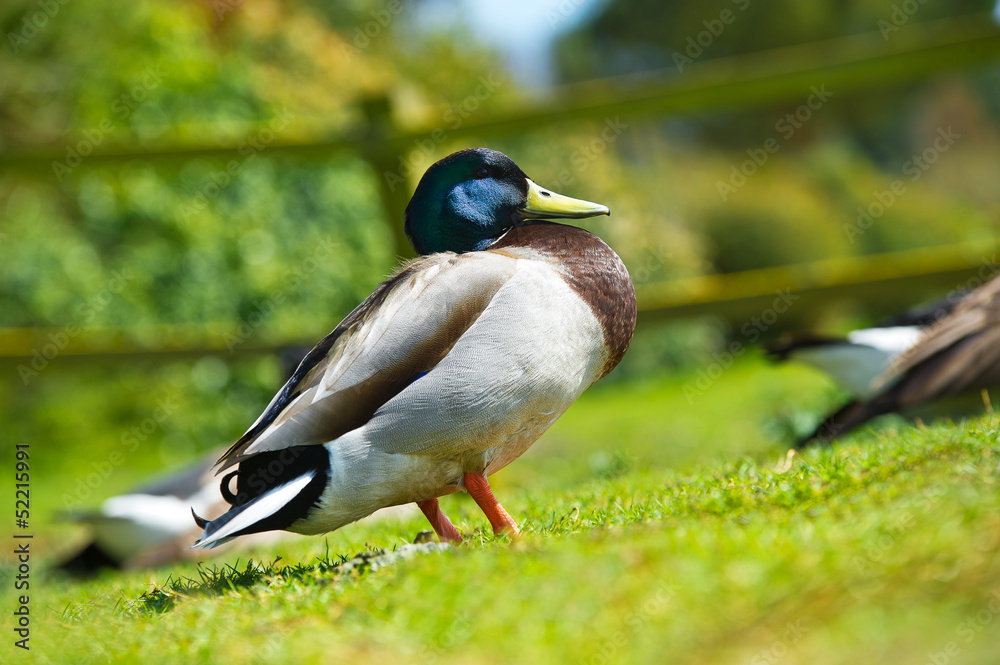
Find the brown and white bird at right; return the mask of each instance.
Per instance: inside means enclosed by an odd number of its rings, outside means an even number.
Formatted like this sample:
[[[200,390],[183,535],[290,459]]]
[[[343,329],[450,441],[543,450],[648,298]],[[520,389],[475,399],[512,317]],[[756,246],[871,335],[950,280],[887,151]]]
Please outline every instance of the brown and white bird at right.
[[[764,346],[765,353],[779,361],[792,360],[808,364],[825,372],[851,393],[852,399],[827,417],[809,434],[796,443],[797,448],[815,444],[825,444],[878,416],[894,412],[911,417],[921,415],[920,409],[964,397],[981,401],[981,392],[1000,385],[1000,278],[995,278],[975,290],[954,293],[942,300],[885,321],[875,327],[853,331],[844,338],[813,335],[789,335]]]

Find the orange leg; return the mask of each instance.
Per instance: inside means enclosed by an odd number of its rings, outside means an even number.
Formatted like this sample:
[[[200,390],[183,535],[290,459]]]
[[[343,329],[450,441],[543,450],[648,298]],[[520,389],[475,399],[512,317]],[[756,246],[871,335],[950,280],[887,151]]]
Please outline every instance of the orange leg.
[[[462,536],[443,513],[440,508],[437,498],[417,502],[417,504],[427,518],[435,532],[442,541],[459,543],[463,540]]]
[[[498,535],[508,530],[514,535],[519,535],[520,531],[516,523],[507,512],[499,503],[492,492],[485,474],[481,473],[465,473],[464,478],[464,483],[467,490],[488,518],[493,528],[494,533]]]

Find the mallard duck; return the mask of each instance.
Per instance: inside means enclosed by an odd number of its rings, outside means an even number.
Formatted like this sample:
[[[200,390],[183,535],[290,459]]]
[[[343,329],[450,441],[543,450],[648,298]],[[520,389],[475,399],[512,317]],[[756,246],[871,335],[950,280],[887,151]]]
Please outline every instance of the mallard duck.
[[[191,511],[214,517],[221,516],[230,506],[223,498],[214,469],[216,461],[227,447],[204,455],[196,461],[152,478],[123,494],[110,497],[93,510],[74,510],[58,515],[61,519],[78,523],[87,528],[90,536],[89,540],[58,564],[58,569],[76,576],[92,575],[102,568],[120,569],[146,568],[167,564],[194,553],[186,552],[191,542],[198,534],[198,527],[191,521]],[[309,348],[292,346],[281,350],[278,355],[284,378],[290,378]],[[265,542],[273,542],[280,534],[258,534],[231,544],[235,546],[251,546]]]
[[[825,371],[852,394],[852,400],[823,420],[815,430],[795,444],[800,448],[813,443],[827,443],[871,419],[884,414],[900,412],[912,415],[916,408],[937,401],[1000,385],[1000,278],[996,278],[974,290],[959,292],[933,304],[890,319],[875,327],[853,331],[845,338],[810,336],[788,337],[764,347],[774,359],[800,361]]]
[[[333,531],[383,507],[416,502],[441,540],[458,542],[462,537],[441,510],[438,498],[460,490],[468,491],[498,533],[519,533],[519,527],[493,495],[487,477],[521,456],[588,387],[612,371],[629,347],[636,319],[635,292],[624,264],[602,240],[585,230],[544,220],[610,215],[608,207],[559,195],[534,183],[507,155],[481,147],[456,152],[431,166],[421,179],[405,211],[405,233],[420,256],[384,282],[309,353],[256,422],[219,460],[220,472],[234,468],[222,478],[222,492],[232,508],[214,521],[194,517],[204,532],[196,546],[208,548],[240,535],[281,529],[308,535]]]
[[[88,526],[92,540],[59,565],[60,569],[76,575],[89,575],[102,568],[127,569],[159,565],[177,559],[197,533],[190,517],[191,510],[214,515],[222,514],[226,505],[220,494],[218,482],[211,471],[219,451],[177,471],[137,487],[125,494],[108,498],[96,510],[71,512],[61,517]]]

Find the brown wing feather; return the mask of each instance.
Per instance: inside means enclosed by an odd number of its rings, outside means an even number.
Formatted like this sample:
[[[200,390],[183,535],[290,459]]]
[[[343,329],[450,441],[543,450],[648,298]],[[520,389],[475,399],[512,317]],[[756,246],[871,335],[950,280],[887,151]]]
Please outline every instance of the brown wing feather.
[[[384,282],[357,307],[335,327],[336,328],[307,353],[291,377],[277,394],[260,418],[219,458],[218,464],[237,456],[247,447],[285,410],[292,401],[317,384],[322,377],[325,370],[324,360],[335,343],[345,332],[352,328],[370,312],[378,307],[395,285],[402,281],[413,268],[412,264],[404,268]],[[233,463],[224,464],[220,471]]]
[[[923,362],[908,373],[895,390],[900,408],[962,393],[972,389],[988,387],[994,383],[1000,361],[1000,329],[993,327],[977,331],[971,336],[961,340],[947,349]]]
[[[892,386],[866,403],[853,402],[826,419],[814,433],[800,442],[800,446],[812,441],[826,442],[876,416],[977,389],[986,388],[1000,383],[1000,278],[995,278],[970,294],[953,308],[951,313],[926,328],[920,340],[898,358],[883,374],[882,381]]]
[[[962,340],[1000,323],[1000,278],[995,278],[972,292],[954,307],[951,313],[925,328],[919,341],[899,356],[886,373],[886,380],[905,373]]]
[[[220,459],[221,471],[259,452],[330,441],[364,424],[383,405],[423,373],[435,367],[484,310],[498,289],[512,275],[513,261],[501,259],[505,265],[483,263],[484,258],[465,255],[439,254],[416,261],[382,285],[329,335],[307,357],[258,422]],[[405,332],[401,346],[383,342],[383,336]],[[379,353],[371,352],[381,344]]]

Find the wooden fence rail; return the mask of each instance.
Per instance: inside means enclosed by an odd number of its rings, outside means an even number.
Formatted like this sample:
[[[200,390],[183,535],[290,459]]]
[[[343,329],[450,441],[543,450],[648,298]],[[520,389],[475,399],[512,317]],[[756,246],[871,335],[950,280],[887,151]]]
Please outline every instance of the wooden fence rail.
[[[886,39],[879,31],[738,57],[695,63],[681,73],[674,70],[655,76],[594,81],[564,87],[529,107],[485,109],[448,135],[450,139],[486,138],[530,131],[573,120],[602,120],[612,115],[632,119],[694,113],[804,99],[811,86],[824,84],[841,94],[900,85],[948,71],[977,68],[1000,60],[1000,31],[985,14],[904,26]],[[937,291],[945,291],[982,274],[996,243],[979,243],[865,257],[837,258],[810,264],[639,285],[640,321],[703,315],[721,316],[735,325],[766,309],[778,291],[788,291],[799,298],[783,321],[784,326],[805,320],[833,300],[848,299],[892,311]],[[352,151],[370,163],[379,177],[386,213],[384,221],[392,226],[398,254],[411,254],[399,223],[412,187],[389,187],[381,174],[394,168],[414,147],[416,141],[430,137],[436,126],[400,127],[386,99],[374,99],[365,104],[369,133],[359,138],[321,138],[268,145],[269,152],[319,160],[339,151]],[[229,353],[224,340],[224,324],[208,325],[166,325],[143,329],[78,330],[57,355],[65,359],[110,360],[146,356],[171,357]],[[121,144],[97,148],[84,163],[88,167],[121,164],[134,160],[164,161],[230,157],[236,145],[167,145],[156,147]],[[0,363],[29,360],[64,329],[0,329]],[[60,145],[28,152],[0,151],[0,170],[46,175],[65,149]],[[271,352],[306,339],[252,342],[240,345],[237,353]],[[324,334],[333,321],[317,322],[314,334]]]

